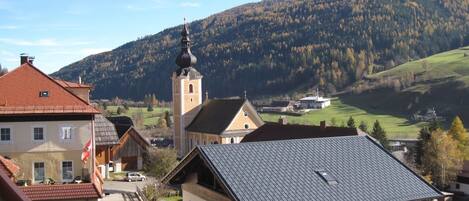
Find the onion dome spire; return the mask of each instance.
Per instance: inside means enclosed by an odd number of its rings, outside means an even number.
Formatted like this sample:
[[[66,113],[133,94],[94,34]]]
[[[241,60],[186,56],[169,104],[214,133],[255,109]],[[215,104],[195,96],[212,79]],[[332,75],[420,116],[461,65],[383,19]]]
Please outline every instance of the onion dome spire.
[[[196,64],[197,60],[197,58],[191,53],[190,46],[189,31],[184,17],[184,24],[183,29],[181,32],[181,37],[182,35],[181,42],[181,50],[179,54],[176,59],[176,64],[181,68],[186,68],[191,67]]]

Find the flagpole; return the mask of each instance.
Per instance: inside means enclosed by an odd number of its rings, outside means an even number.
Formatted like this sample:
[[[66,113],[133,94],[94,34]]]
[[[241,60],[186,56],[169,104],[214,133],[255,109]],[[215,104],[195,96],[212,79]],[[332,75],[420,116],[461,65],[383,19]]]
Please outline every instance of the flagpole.
[[[91,160],[91,165],[92,175],[91,180],[92,178],[92,183],[96,182],[95,181],[95,116],[94,114],[92,119],[91,134],[91,143],[92,141],[91,148],[91,155],[92,153]]]

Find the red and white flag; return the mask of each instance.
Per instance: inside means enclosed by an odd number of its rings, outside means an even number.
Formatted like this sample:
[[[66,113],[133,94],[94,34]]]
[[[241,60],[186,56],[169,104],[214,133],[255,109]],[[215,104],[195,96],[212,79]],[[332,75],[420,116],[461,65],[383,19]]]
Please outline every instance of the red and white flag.
[[[85,145],[82,152],[81,157],[82,162],[86,164],[87,161],[91,153],[92,145],[92,140],[90,139]]]

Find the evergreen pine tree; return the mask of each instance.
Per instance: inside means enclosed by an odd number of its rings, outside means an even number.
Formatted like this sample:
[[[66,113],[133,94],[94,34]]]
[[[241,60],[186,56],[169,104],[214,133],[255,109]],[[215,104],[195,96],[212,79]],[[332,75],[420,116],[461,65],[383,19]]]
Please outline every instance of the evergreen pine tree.
[[[352,116],[350,116],[347,122],[347,127],[350,128],[356,128],[355,121]]]
[[[147,107],[147,111],[150,112],[154,111],[153,107],[150,103]]]
[[[366,133],[368,133],[368,124],[366,122],[362,121],[361,120],[359,127],[359,129]]]
[[[415,161],[418,166],[422,165],[422,159],[424,152],[424,148],[425,144],[427,144],[431,137],[431,133],[434,132],[430,130],[429,126],[424,126],[419,132],[418,140],[415,149]]]
[[[386,134],[385,130],[382,128],[378,120],[376,120],[374,124],[372,132],[371,131],[371,136],[379,141],[383,147],[387,150],[389,150],[389,143]]]

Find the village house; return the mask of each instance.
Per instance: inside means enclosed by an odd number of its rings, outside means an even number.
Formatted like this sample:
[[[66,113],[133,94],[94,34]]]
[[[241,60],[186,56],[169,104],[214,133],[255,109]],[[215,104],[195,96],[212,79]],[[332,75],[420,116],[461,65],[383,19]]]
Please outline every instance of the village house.
[[[295,101],[292,101],[285,100],[281,101],[272,101],[272,103],[270,105],[261,107],[260,111],[263,112],[284,112],[293,111],[295,108]]]
[[[172,74],[172,90],[173,106],[174,128],[174,146],[178,153],[178,157],[182,157],[197,145],[206,144],[216,144],[239,143],[245,135],[263,124],[262,120],[252,105],[246,98],[228,99],[220,99],[208,100],[207,96],[204,104],[202,101],[202,80],[203,76],[194,68],[197,60],[190,50],[190,44],[189,33],[186,23],[181,33],[182,37],[181,42],[181,51],[176,60],[176,64],[180,67]]]
[[[269,122],[263,125],[257,129],[245,136],[241,142],[241,143],[248,142],[270,141],[279,140],[301,139],[308,138],[334,137],[343,136],[362,136],[367,135],[366,133],[357,128],[326,126],[326,121],[321,121],[319,126],[306,125],[292,124],[287,124],[286,119],[284,118],[280,118],[278,123]]]
[[[96,161],[98,168],[98,170],[106,179],[109,178],[109,172],[113,171],[112,155],[112,151],[111,151],[113,147],[119,144],[119,138],[114,124],[107,119],[103,115],[95,115],[95,128],[96,140],[95,138],[96,146]]]
[[[450,188],[449,190],[458,194],[463,194],[467,196],[468,194],[469,196],[469,161],[465,160],[467,161],[464,161],[462,170],[461,171],[457,176],[456,180],[454,183],[450,184]]]
[[[143,170],[143,163],[149,148],[151,147],[150,143],[142,136],[134,126],[132,119],[128,117],[122,116],[117,117],[108,117],[108,120],[114,124],[119,140],[117,145],[113,146],[110,152],[113,165],[113,171],[116,172],[126,171]]]
[[[331,102],[332,101],[328,98],[326,98],[319,96],[309,96],[307,97],[301,98],[299,101],[300,108],[305,109],[322,109],[327,107],[330,106]]]
[[[85,145],[92,147],[94,139],[94,115],[99,113],[89,102],[89,86],[78,83],[72,83],[54,79],[43,73],[32,64],[31,58],[26,55],[21,55],[21,66],[0,77],[0,155],[9,158],[20,168],[15,176],[15,180],[21,180],[25,183],[33,186],[20,187],[32,200],[41,200],[35,198],[35,194],[42,194],[46,193],[44,185],[37,184],[53,184],[72,183],[76,181],[86,182],[83,184],[71,184],[57,185],[47,188],[50,192],[49,197],[62,190],[70,188],[86,189],[95,192],[94,197],[82,196],[87,199],[97,199],[101,196],[98,192],[102,192],[102,181],[95,171],[95,155],[87,151],[91,157],[85,157],[82,162],[82,155]],[[80,199],[81,193],[76,193],[74,199]]]
[[[340,137],[313,138],[217,145],[201,145],[192,150],[162,181],[169,185],[181,186],[184,201],[195,200],[217,201],[230,200],[257,200],[349,200],[353,198],[357,200],[424,200],[443,199],[442,193],[395,158],[373,139],[367,136],[344,136]],[[290,135],[289,131],[283,135]]]

